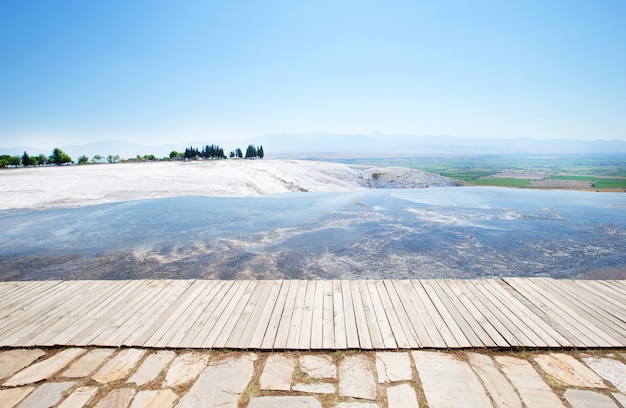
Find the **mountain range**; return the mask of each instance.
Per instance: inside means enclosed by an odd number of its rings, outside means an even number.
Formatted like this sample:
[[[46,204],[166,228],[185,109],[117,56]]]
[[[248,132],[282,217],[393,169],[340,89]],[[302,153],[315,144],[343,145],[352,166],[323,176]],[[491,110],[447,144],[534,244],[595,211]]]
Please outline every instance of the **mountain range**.
[[[105,157],[110,154],[126,158],[152,154],[158,157],[167,157],[172,150],[181,151],[190,146],[201,147],[205,145],[217,144],[223,148],[227,154],[238,147],[245,151],[248,144],[263,145],[267,158],[345,158],[370,156],[379,157],[391,157],[430,154],[452,155],[460,154],[561,154],[612,153],[626,153],[626,140],[597,140],[589,141],[557,139],[507,138],[475,138],[434,135],[414,136],[379,134],[339,134],[319,132],[317,133],[294,133],[272,134],[235,142],[208,137],[201,141],[187,141],[156,146],[116,140],[93,142],[81,145],[70,145],[58,146],[75,160],[82,155],[89,157],[99,154]],[[51,154],[52,147],[44,148],[35,146],[15,146],[11,147],[0,147],[0,154],[20,155],[26,150],[30,155]]]

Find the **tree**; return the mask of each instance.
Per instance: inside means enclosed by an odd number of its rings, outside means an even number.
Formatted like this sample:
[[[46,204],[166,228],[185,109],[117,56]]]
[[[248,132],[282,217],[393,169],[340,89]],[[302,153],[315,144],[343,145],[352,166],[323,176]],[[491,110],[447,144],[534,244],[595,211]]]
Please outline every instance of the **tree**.
[[[60,149],[58,148],[54,148],[52,153],[49,157],[49,162],[59,165],[72,162],[72,159],[65,153]]]
[[[257,157],[257,152],[256,148],[252,145],[249,145],[247,148],[245,158],[248,159]]]
[[[43,154],[39,154],[37,157],[37,164],[42,165],[46,164],[48,160],[48,158]]]
[[[176,157],[182,156],[183,155],[178,152],[174,150],[175,151],[170,152],[169,157],[171,159],[175,158]]]
[[[15,166],[19,166],[21,161],[21,160],[20,156],[1,155],[3,156],[0,156],[0,167]]]
[[[22,166],[26,167],[27,166],[33,165],[37,163],[36,159],[32,158],[28,155],[26,151],[25,150],[22,156],[21,155],[21,160]],[[33,160],[35,160],[34,164],[33,161]]]
[[[261,160],[264,156],[264,153],[262,145],[257,148],[257,155]]]
[[[89,163],[89,158],[87,156],[83,155],[81,155],[78,159],[78,164],[81,165],[85,165]]]

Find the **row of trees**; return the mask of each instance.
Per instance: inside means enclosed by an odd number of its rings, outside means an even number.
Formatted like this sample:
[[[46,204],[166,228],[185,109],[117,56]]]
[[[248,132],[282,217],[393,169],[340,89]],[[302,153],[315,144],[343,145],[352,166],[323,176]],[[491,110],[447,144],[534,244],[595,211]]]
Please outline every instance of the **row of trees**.
[[[45,156],[44,154],[40,154],[37,156],[31,156],[25,151],[20,158],[20,156],[16,156],[4,155],[0,156],[0,167],[15,166],[31,166],[51,164],[61,165],[67,163],[73,163],[72,159],[64,152],[60,148],[55,148],[50,156]]]
[[[61,165],[74,162],[70,156],[58,148],[54,148],[50,156],[46,156],[42,153],[37,156],[31,156],[25,151],[22,156],[0,155],[0,168],[10,166],[23,167],[50,164]],[[207,145],[201,150],[192,146],[185,149],[185,153],[174,151],[169,154],[169,159],[173,159],[177,158],[190,160],[199,158],[212,159],[227,159],[223,149],[217,145]],[[91,159],[84,155],[80,156],[77,163],[80,165],[86,164],[115,163],[122,161],[119,155],[109,155],[106,157],[97,154]],[[262,146],[257,147],[250,145],[246,148],[245,159],[264,158],[264,151]],[[230,152],[230,158],[244,158],[244,155],[240,147]],[[135,160],[141,160],[150,161],[159,160],[153,155],[146,155],[142,157],[138,155]]]
[[[172,151],[169,156],[171,160],[178,157],[188,159],[196,159],[200,158],[209,159],[226,159],[223,148],[222,148],[217,145],[207,145],[201,150],[192,146],[186,148],[184,153],[175,151]],[[252,145],[249,145],[246,150],[245,157],[240,147],[230,152],[229,157],[232,158],[244,158],[249,159],[258,158],[262,159],[264,156],[264,151],[262,146],[256,147]]]

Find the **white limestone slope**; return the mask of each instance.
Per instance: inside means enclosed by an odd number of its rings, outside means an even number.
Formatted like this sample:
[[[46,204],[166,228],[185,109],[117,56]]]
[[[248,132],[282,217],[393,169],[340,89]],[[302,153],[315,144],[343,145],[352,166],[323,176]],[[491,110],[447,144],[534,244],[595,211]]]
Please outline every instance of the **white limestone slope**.
[[[292,192],[324,192],[351,191],[372,188],[417,188],[441,186],[453,186],[454,182],[445,177],[413,169],[369,166],[359,166],[317,161],[279,160],[220,160],[215,161],[135,163],[8,169],[0,171],[1,210],[70,207],[147,198],[182,196],[253,196]]]

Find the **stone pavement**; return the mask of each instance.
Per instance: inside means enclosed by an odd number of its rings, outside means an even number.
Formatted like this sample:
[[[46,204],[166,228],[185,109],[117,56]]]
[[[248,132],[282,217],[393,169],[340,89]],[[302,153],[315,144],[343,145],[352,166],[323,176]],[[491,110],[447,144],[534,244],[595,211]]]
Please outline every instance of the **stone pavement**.
[[[572,407],[626,407],[626,353],[621,350],[554,351],[503,351],[483,350],[461,351],[396,351],[374,352],[352,351],[318,352],[269,352],[88,348],[52,348],[48,349],[5,349],[0,352],[0,408],[36,408],[40,407],[73,408],[85,407],[106,408],[230,407],[253,408],[285,407],[366,408],[382,407],[401,408],[424,407]]]

